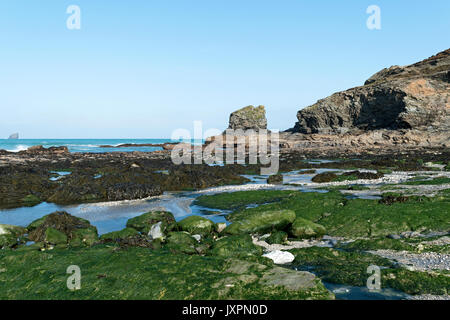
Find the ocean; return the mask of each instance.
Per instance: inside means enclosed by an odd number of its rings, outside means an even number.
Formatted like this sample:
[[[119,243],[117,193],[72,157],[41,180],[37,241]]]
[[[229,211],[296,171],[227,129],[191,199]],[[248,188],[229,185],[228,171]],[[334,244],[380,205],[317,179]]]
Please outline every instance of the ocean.
[[[134,146],[132,147],[110,148],[101,148],[100,145],[105,145],[116,146],[122,144],[158,144],[170,142],[180,142],[169,139],[16,139],[18,140],[10,139],[0,139],[0,148],[12,152],[16,152],[24,150],[32,146],[41,145],[46,148],[54,146],[67,146],[70,152],[84,152],[91,153],[114,152],[129,152],[136,151],[149,152],[163,149],[160,147],[153,147],[149,146],[139,147]]]

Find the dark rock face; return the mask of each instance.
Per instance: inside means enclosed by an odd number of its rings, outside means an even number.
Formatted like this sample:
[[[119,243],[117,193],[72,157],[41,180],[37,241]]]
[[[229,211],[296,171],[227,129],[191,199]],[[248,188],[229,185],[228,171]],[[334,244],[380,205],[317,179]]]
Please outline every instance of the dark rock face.
[[[392,129],[426,129],[433,127],[440,131],[450,129],[450,48],[430,58],[415,64],[403,67],[395,66],[382,70],[367,80],[363,86],[336,93],[324,99],[320,100],[315,104],[299,111],[297,115],[298,121],[292,131],[307,134],[315,133],[326,134],[335,134],[365,130]]]
[[[238,129],[246,130],[251,129],[257,131],[261,129],[267,129],[267,121],[265,113],[265,107],[261,105],[257,107],[252,106],[248,106],[231,113],[229,123],[229,129],[237,130]]]

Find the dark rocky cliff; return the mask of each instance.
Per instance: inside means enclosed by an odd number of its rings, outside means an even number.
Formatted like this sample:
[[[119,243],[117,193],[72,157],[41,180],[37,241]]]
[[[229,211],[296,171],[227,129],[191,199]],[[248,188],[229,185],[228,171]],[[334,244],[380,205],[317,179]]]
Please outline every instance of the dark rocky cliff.
[[[405,67],[395,66],[381,70],[366,81],[364,85],[341,92],[336,93],[324,99],[320,100],[315,104],[299,111],[297,115],[298,121],[292,131],[300,133],[338,134],[348,132],[357,132],[382,129],[396,130],[401,129],[432,130],[443,131],[450,130],[450,48],[425,60]]]

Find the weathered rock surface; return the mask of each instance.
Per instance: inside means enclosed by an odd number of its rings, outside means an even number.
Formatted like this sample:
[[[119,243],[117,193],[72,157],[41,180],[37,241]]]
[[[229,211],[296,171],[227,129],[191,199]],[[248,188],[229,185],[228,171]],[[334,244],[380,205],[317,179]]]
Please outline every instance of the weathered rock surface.
[[[248,233],[261,233],[273,230],[281,230],[293,222],[296,218],[295,212],[291,210],[276,210],[272,211],[267,211],[255,213],[249,213],[244,216],[238,217],[240,218],[233,219],[233,223],[225,228],[224,233],[234,235]]]
[[[355,133],[366,131],[384,129],[388,130],[413,129],[431,132],[433,131],[442,132],[450,130],[450,48],[432,57],[417,63],[404,67],[394,66],[380,71],[367,80],[363,86],[336,93],[324,99],[320,100],[315,104],[299,111],[297,115],[298,121],[292,131],[307,134],[340,134],[348,132]]]
[[[229,129],[237,130],[238,129],[246,130],[251,129],[257,131],[261,129],[267,129],[267,121],[265,113],[265,107],[261,105],[257,107],[251,106],[251,105],[240,109],[232,113],[231,113],[229,121]]]

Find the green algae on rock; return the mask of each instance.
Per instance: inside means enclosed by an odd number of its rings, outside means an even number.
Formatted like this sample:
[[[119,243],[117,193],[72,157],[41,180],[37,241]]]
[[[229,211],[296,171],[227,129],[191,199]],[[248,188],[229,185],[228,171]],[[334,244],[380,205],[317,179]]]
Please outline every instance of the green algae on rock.
[[[215,227],[214,223],[210,220],[203,217],[197,216],[190,216],[182,220],[177,223],[178,228],[189,233],[194,235],[195,234],[206,235],[211,233],[215,228]]]
[[[271,233],[270,236],[265,239],[266,242],[270,244],[285,244],[288,238],[288,233],[283,231],[275,231]]]
[[[8,251],[0,250],[0,281],[2,285],[0,292],[0,299],[124,299],[181,300],[190,299],[194,300],[229,299],[332,299],[333,295],[327,291],[319,279],[307,272],[298,273],[292,270],[283,270],[255,262],[227,258],[220,256],[208,256],[173,254],[166,250],[149,250],[145,248],[131,247],[121,251],[118,246],[96,245],[92,247],[59,249],[41,252],[24,246],[25,250]],[[82,271],[82,290],[70,291],[66,285],[67,279],[66,268],[70,265],[78,265]],[[282,279],[294,279],[298,279],[294,287],[292,282],[288,283]]]
[[[26,233],[26,229],[22,227],[3,224],[0,224],[0,249],[3,247],[10,247],[16,245],[18,242],[18,238]]]
[[[169,232],[167,239],[167,243],[164,247],[174,253],[194,254],[198,253],[195,247],[197,245],[197,241],[187,232]]]
[[[267,210],[269,211],[265,211],[254,213],[249,213],[245,215],[242,215],[239,219],[235,218],[231,224],[225,228],[224,233],[233,235],[247,233],[258,233],[269,232],[273,230],[282,230],[292,223],[296,217],[295,212],[291,210],[275,210],[271,211]]]
[[[67,240],[67,235],[60,231],[54,228],[50,227],[48,227],[45,231],[45,235],[44,242],[56,245],[61,244],[66,244],[68,239]]]
[[[145,234],[148,234],[154,224],[161,222],[161,231],[164,233],[172,230],[173,226],[175,222],[175,219],[172,213],[165,211],[152,211],[148,212],[128,220],[126,225],[128,228],[132,228],[136,230]]]
[[[117,231],[107,233],[100,236],[100,240],[107,241],[113,241],[130,238],[133,237],[138,236],[140,233],[135,229],[127,227],[127,228]]]
[[[291,191],[288,196],[277,201],[251,208],[235,211],[228,215],[227,219],[233,222],[246,219],[246,217],[255,216],[265,211],[288,210],[294,211],[297,217],[306,219],[324,226],[329,236],[338,236],[350,238],[359,237],[380,237],[392,234],[399,234],[406,231],[418,231],[425,232],[450,230],[450,223],[448,207],[450,206],[450,197],[444,193],[440,196],[432,198],[422,197],[408,197],[407,201],[388,205],[381,203],[377,200],[361,199],[348,199],[338,191],[332,191],[325,193],[303,192]],[[257,197],[257,191],[252,191],[251,197]],[[239,197],[245,198],[245,190]]]
[[[326,229],[321,225],[300,217],[297,217],[291,226],[289,232],[293,237],[301,239],[318,238],[322,237],[326,233]]]
[[[238,257],[243,258],[250,256],[261,256],[263,252],[262,248],[253,244],[251,236],[247,234],[242,235],[228,236],[215,241],[211,249],[208,254],[213,255],[225,257]]]
[[[432,273],[433,272],[410,271],[403,268],[399,268],[392,262],[387,259],[369,253],[338,250],[330,248],[316,247],[297,249],[289,250],[295,257],[293,264],[300,269],[304,268],[312,271],[316,274],[324,281],[332,283],[359,286],[365,286],[368,277],[367,268],[371,265],[375,265],[381,268],[381,283],[383,288],[388,287],[402,291],[409,294],[447,294],[450,288],[450,278],[444,275]]]
[[[43,242],[55,244],[63,244],[65,239],[67,243],[73,246],[86,245],[93,245],[98,239],[98,235],[96,227],[91,225],[87,220],[73,216],[63,211],[61,211],[52,213],[34,221],[27,227],[29,233],[28,238],[33,241],[38,242]]]
[[[252,204],[261,204],[275,202],[290,196],[293,192],[292,191],[274,190],[254,190],[252,191],[241,191],[220,193],[212,195],[202,195],[197,198],[194,203],[196,205],[217,209],[229,210],[233,210],[241,208],[245,208],[245,206]]]

